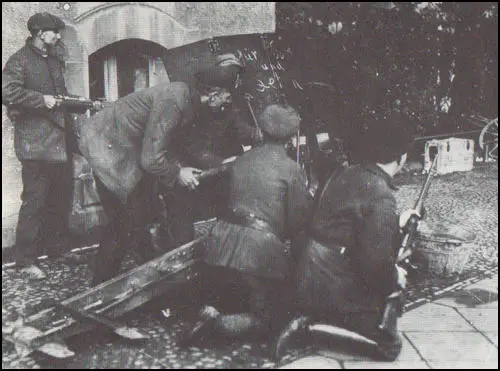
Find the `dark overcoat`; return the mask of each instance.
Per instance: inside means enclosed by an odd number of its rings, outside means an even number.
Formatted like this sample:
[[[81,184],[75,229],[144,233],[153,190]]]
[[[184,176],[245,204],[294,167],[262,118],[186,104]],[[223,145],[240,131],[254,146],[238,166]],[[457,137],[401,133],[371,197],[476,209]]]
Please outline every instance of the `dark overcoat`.
[[[192,104],[188,86],[182,82],[175,82],[162,84],[127,95],[83,122],[79,134],[79,146],[82,153],[88,161],[94,172],[109,190],[113,192],[125,203],[128,196],[142,178],[145,172],[155,175],[163,185],[169,187],[173,186],[179,173],[179,162],[174,155],[176,144],[174,138],[177,129],[185,122],[189,122],[192,118]]]
[[[306,189],[305,179],[299,166],[287,156],[283,145],[267,143],[245,153],[233,163],[230,172],[229,208],[245,214],[251,214],[265,221],[275,229],[276,233],[269,233],[230,223],[220,219],[213,228],[206,263],[232,268],[248,273],[264,277],[283,279],[288,275],[291,262],[291,257],[284,240],[295,236],[302,228],[308,219],[313,200]]]
[[[2,103],[6,105],[8,110],[8,115],[14,123],[14,137],[15,153],[19,160],[40,160],[57,163],[67,162],[66,136],[65,132],[66,128],[65,111],[60,108],[50,110],[44,105],[43,95],[67,95],[63,74],[64,62],[51,53],[45,54],[40,50],[32,45],[32,39],[28,38],[24,47],[12,55],[8,60],[2,73]]]
[[[334,178],[328,181],[313,216],[309,233],[311,237],[298,267],[298,299],[301,305],[317,312],[334,313],[371,312],[375,314],[380,312],[387,296],[396,289],[397,279],[395,261],[402,237],[399,226],[396,201],[392,193],[395,188],[389,175],[376,165],[350,167]]]

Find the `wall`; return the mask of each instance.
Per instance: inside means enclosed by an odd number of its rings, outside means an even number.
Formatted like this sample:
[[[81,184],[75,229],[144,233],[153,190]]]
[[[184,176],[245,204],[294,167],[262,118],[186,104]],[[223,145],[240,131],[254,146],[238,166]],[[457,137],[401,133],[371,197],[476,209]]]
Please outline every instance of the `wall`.
[[[36,12],[47,11],[64,19],[68,26],[65,34],[68,56],[66,80],[70,93],[88,96],[88,55],[109,43],[128,38],[139,38],[155,42],[168,49],[192,43],[210,37],[238,34],[266,33],[275,31],[275,2],[248,3],[176,2],[35,2],[2,2],[2,70],[10,55],[23,46],[25,39],[29,34],[26,28],[27,19]],[[2,247],[12,246],[15,241],[15,230],[19,208],[21,203],[20,196],[22,189],[20,164],[14,154],[13,141],[13,127],[6,115],[6,108],[2,107]],[[63,4],[70,4],[69,8],[65,8]]]

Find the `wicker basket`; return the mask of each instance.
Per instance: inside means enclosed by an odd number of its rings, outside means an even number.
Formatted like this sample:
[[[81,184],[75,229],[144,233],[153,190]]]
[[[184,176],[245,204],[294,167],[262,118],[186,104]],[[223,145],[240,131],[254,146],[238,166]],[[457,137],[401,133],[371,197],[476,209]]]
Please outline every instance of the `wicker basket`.
[[[459,274],[463,271],[470,259],[472,253],[475,247],[474,241],[475,237],[474,233],[459,227],[455,227],[439,232],[421,231],[419,235],[415,240],[415,260],[421,262],[428,270],[431,275],[441,276]]]

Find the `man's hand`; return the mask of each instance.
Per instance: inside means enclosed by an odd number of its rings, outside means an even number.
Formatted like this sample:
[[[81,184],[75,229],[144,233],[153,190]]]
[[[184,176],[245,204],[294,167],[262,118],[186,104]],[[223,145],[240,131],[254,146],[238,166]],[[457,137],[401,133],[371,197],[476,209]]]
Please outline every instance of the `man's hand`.
[[[49,109],[51,109],[57,105],[57,101],[54,96],[50,95],[43,95],[43,99],[45,106]]]
[[[400,214],[399,221],[399,225],[402,229],[405,227],[412,216],[415,215],[419,220],[423,218],[422,217],[415,209],[409,209],[404,211]]]
[[[198,176],[200,175],[202,171],[198,169],[190,167],[183,167],[182,169],[181,167],[178,177],[178,181],[181,186],[186,187],[191,190],[194,190],[199,184]]]

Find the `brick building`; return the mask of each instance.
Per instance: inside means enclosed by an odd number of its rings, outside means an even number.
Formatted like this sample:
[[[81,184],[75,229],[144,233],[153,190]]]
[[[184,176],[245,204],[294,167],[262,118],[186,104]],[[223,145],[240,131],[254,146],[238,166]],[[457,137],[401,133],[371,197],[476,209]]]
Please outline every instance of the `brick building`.
[[[166,52],[201,40],[230,35],[275,32],[275,2],[260,3],[240,2],[229,3],[209,2],[193,3],[166,2],[2,2],[2,69],[11,54],[22,47],[29,34],[26,25],[28,18],[36,12],[47,11],[62,18],[67,24],[63,37],[67,52],[66,73],[66,84],[70,93],[92,98],[105,98],[112,101],[137,89],[154,85],[162,81],[169,81],[169,74],[164,64]],[[13,145],[13,126],[6,114],[6,109],[2,105],[2,247],[11,246],[15,241],[15,232],[22,188],[20,164],[15,156]],[[167,63],[184,63],[182,60]]]

